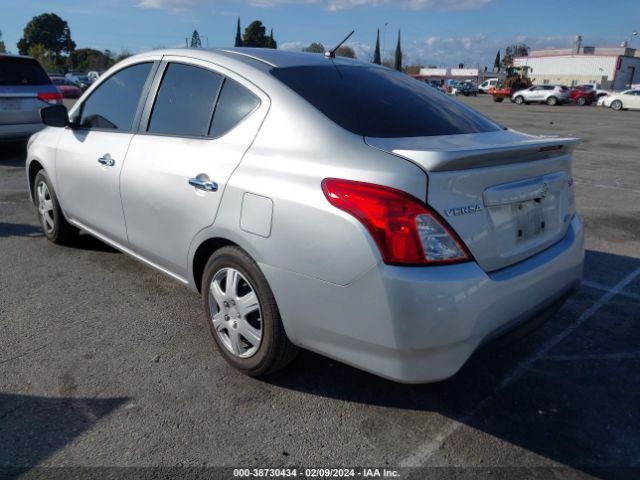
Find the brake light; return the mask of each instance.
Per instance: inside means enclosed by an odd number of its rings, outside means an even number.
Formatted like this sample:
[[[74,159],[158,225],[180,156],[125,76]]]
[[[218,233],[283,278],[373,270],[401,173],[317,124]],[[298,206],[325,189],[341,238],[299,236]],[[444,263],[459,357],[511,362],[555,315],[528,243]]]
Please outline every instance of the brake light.
[[[55,105],[58,104],[62,104],[63,97],[61,93],[57,92],[56,93],[46,92],[37,92],[37,98],[42,101]]]
[[[437,265],[469,261],[471,256],[458,238],[435,212],[417,199],[401,191],[388,187],[356,181],[329,178],[322,181],[322,189],[328,201],[334,206],[354,216],[365,226],[378,246],[385,263],[397,265]]]

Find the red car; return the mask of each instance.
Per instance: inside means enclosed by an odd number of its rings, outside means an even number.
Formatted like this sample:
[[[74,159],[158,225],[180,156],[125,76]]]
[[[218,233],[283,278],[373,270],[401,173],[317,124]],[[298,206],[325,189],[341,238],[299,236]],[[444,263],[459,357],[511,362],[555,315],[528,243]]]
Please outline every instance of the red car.
[[[570,90],[569,99],[574,102],[581,106],[590,104],[597,100],[595,92],[596,90],[582,87],[575,87]]]
[[[82,94],[80,87],[71,81],[63,77],[57,76],[51,76],[50,78],[52,82],[58,89],[62,93],[63,98],[79,98]]]

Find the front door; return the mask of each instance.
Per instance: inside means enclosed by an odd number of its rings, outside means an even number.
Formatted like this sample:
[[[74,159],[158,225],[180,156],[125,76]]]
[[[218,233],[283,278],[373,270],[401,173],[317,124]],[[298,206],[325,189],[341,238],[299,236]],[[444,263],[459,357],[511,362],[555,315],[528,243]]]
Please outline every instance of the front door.
[[[227,182],[253,140],[268,108],[268,98],[245,80],[213,67],[210,63],[166,56],[161,69],[162,79],[155,99],[148,99],[145,117],[139,133],[132,140],[121,176],[121,193],[130,247],[135,252],[151,262],[182,278],[186,278],[188,252],[193,239],[199,231],[213,223]]]
[[[140,107],[142,93],[153,66],[151,61],[127,67],[117,72],[101,83],[87,99],[72,112],[74,127],[65,129],[61,137],[56,156],[57,187],[60,200],[69,219],[121,245],[126,245],[127,239],[119,188],[120,174],[133,134],[135,116]]]

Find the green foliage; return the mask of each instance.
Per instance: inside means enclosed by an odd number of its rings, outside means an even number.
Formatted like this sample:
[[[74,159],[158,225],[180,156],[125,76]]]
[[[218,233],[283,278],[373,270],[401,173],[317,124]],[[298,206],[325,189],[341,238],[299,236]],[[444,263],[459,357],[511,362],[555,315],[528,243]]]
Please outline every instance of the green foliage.
[[[71,38],[70,30],[66,21],[53,13],[46,13],[41,15],[33,17],[24,29],[23,38],[19,39],[18,46],[19,53],[24,55],[28,53],[31,47],[35,45],[41,45],[45,51],[51,52],[57,56],[64,52],[69,53],[74,50],[76,45]]]
[[[335,52],[337,56],[338,56],[356,59],[355,51],[351,47],[344,45],[340,47]]]
[[[501,63],[500,50],[498,50],[496,54],[495,60],[494,63],[494,69],[500,70]]]
[[[70,66],[71,70],[78,71],[96,71],[100,72],[106,70],[115,63],[111,55],[111,52],[107,50],[104,52],[89,48],[75,49],[69,56]]]
[[[245,30],[242,41],[244,47],[267,48],[277,48],[277,43],[273,35],[273,31],[272,29],[270,35],[266,35],[266,28],[260,21],[256,20],[251,23]]]
[[[376,64],[380,65],[382,64],[381,60],[380,47],[380,39],[379,28],[377,31],[377,36],[375,48],[374,52],[373,63]]]
[[[513,66],[513,61],[514,57],[524,56],[528,56],[530,49],[527,45],[523,43],[512,45],[506,47],[505,52],[504,58],[502,60],[502,67],[507,68]]]
[[[6,47],[3,41],[1,40],[2,36],[2,32],[0,29],[0,53],[6,53]]]
[[[197,30],[194,30],[192,34],[190,45],[191,48],[202,48],[202,45],[201,40],[199,34]]]
[[[305,48],[302,49],[303,52],[314,53],[325,53],[325,48],[322,43],[314,42],[313,41],[310,45]]]
[[[56,63],[56,57],[55,53],[50,50],[48,50],[41,44],[33,44],[26,53],[31,57],[37,60],[45,70],[45,71],[49,73],[53,73],[58,71],[58,66]]]
[[[398,36],[396,50],[395,49],[394,69],[398,71],[402,71],[402,60],[401,39],[401,33],[399,29],[398,32]]]
[[[238,17],[237,22],[237,28],[234,47],[243,47],[243,42],[241,34],[240,19],[240,17]]]

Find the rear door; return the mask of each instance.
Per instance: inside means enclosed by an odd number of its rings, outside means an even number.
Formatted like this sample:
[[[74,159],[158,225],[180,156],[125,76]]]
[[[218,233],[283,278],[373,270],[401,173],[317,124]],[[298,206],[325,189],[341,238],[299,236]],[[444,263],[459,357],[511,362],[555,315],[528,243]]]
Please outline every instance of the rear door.
[[[127,242],[126,231],[119,190],[120,173],[133,135],[133,130],[141,111],[146,92],[156,64],[152,61],[145,61],[121,69],[111,75],[95,89],[87,99],[72,112],[72,120],[78,126],[65,129],[58,145],[56,156],[57,188],[59,197],[66,215],[86,228],[124,246]]]
[[[207,62],[177,57],[165,57],[153,89],[158,93],[148,99],[139,133],[132,140],[121,176],[121,192],[130,248],[149,261],[181,277],[186,277],[188,252],[191,242],[198,232],[213,223],[228,179],[251,144],[268,109],[268,97],[244,78]]]

